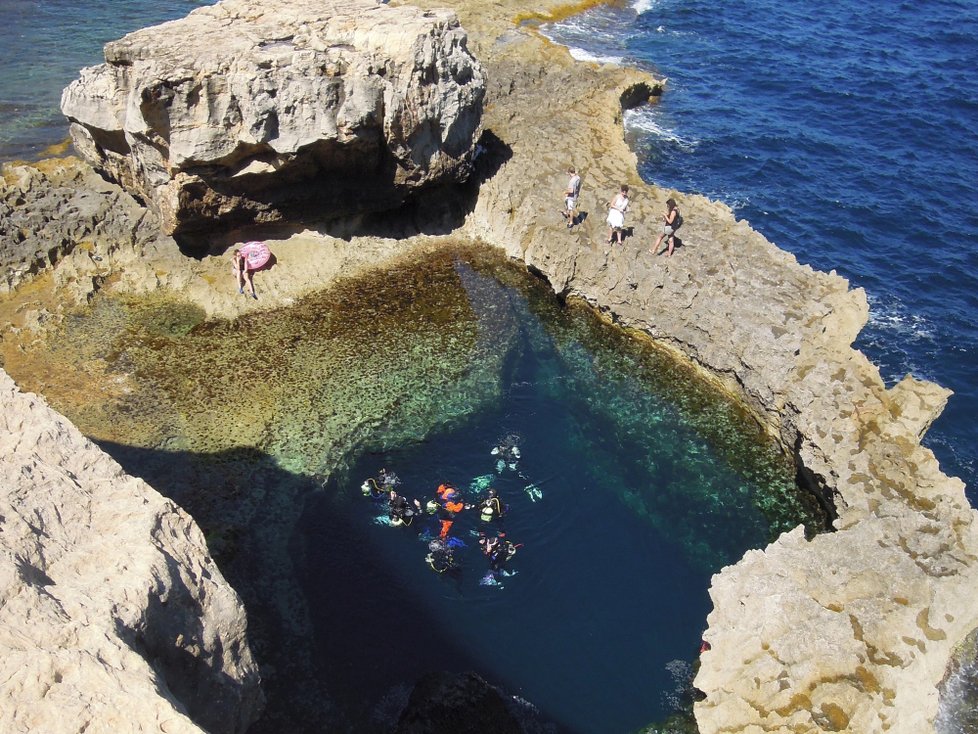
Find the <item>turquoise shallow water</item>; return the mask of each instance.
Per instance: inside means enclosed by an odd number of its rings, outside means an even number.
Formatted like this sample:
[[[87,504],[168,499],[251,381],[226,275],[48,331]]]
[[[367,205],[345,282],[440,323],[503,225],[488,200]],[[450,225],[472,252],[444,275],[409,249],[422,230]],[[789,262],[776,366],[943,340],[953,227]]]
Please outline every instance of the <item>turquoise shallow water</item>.
[[[48,399],[122,463],[189,510],[204,530],[212,553],[248,608],[250,638],[260,665],[269,703],[258,732],[385,732],[416,679],[428,671],[476,671],[565,732],[624,734],[683,708],[706,615],[711,574],[799,522],[820,523],[794,484],[794,469],[741,409],[654,346],[601,322],[586,307],[559,304],[547,286],[492,253],[457,249],[340,285],[283,309],[225,323],[206,323],[199,312],[174,303],[97,300],[93,307],[68,319],[37,358],[54,370],[98,368],[103,384],[126,384],[118,395],[48,391]],[[452,534],[465,543],[458,578],[438,576],[425,563],[427,519],[406,530],[376,522],[384,513],[359,488],[383,466],[399,473],[406,496],[426,501],[440,482],[452,481],[474,502],[491,482],[510,508],[503,529],[520,548],[502,588],[479,584],[487,569],[472,532],[484,529],[470,511],[460,515]],[[522,456],[515,466],[500,466],[490,450],[507,434],[518,438]]]

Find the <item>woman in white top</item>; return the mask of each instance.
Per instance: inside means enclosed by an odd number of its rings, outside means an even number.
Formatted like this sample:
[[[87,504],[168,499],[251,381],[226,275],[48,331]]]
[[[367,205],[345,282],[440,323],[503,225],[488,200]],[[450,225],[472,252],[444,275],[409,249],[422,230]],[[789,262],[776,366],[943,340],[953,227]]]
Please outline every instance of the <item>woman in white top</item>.
[[[629,202],[628,193],[629,189],[628,185],[622,184],[618,194],[608,203],[609,211],[607,219],[609,226],[609,230],[607,239],[607,243],[611,244],[613,240],[613,235],[617,237],[617,244],[622,245],[622,232],[624,221],[624,215],[627,210]]]

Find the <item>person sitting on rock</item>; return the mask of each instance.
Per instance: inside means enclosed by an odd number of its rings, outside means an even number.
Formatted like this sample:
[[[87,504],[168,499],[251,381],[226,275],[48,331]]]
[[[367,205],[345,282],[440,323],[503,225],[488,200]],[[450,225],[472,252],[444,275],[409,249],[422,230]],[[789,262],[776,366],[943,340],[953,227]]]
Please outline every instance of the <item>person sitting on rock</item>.
[[[248,265],[247,257],[238,249],[234,249],[232,256],[232,268],[234,273],[239,294],[243,294],[246,283],[249,287],[250,295],[257,300],[253,279],[253,274]]]

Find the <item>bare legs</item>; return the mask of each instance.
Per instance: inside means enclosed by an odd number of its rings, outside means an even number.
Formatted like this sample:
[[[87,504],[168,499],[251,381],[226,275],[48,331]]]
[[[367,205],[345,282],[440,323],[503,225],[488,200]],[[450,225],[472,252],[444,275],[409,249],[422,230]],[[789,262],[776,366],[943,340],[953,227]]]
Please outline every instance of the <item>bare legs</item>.
[[[672,255],[675,247],[675,235],[671,235],[667,238],[668,248],[666,253],[667,257]]]
[[[257,296],[254,285],[253,278],[253,272],[247,269],[243,275],[243,278],[247,280],[248,287],[252,298],[257,300]]]
[[[667,235],[663,233],[660,234],[655,243],[649,252],[653,254],[661,254],[658,251],[663,239],[667,239],[667,245],[666,256],[672,256],[675,246],[675,239],[674,235]]]
[[[236,281],[238,288],[238,292],[243,294],[244,292],[245,285],[247,285],[252,298],[257,299],[257,297],[253,281],[253,274],[251,270],[246,269],[235,268]]]

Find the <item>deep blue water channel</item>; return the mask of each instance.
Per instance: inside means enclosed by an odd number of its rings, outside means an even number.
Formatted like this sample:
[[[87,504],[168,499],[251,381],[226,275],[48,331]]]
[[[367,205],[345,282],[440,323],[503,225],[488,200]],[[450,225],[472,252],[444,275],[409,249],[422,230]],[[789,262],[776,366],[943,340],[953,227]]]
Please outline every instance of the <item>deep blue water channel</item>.
[[[300,582],[315,629],[315,655],[326,663],[325,686],[359,726],[384,719],[385,705],[425,672],[475,670],[508,693],[526,699],[567,732],[624,734],[675,712],[679,689],[688,682],[710,605],[707,591],[712,573],[801,519],[789,466],[779,462],[730,402],[707,397],[672,361],[599,321],[582,309],[560,309],[542,288],[515,289],[457,262],[459,279],[476,323],[500,326],[500,348],[506,347],[500,393],[478,411],[417,443],[358,455],[332,491],[309,495],[297,533]],[[409,528],[384,525],[386,502],[365,497],[360,484],[383,468],[394,471],[402,481],[401,494],[426,502],[441,482],[452,482],[473,504],[491,483],[509,509],[499,528],[487,527],[472,509],[458,515],[450,536],[467,545],[455,553],[463,568],[459,575],[439,575],[426,564],[427,540],[438,532],[437,520],[424,514]],[[488,567],[478,545],[478,533],[499,531],[522,546],[508,566],[517,574],[499,579],[502,585],[482,585]],[[491,451],[506,436],[518,438],[521,458],[503,465]],[[731,464],[758,459],[752,467]],[[647,379],[655,372],[667,382]],[[530,497],[534,485],[543,496]]]

